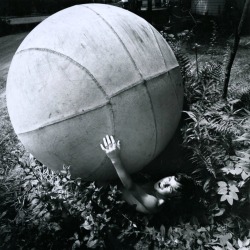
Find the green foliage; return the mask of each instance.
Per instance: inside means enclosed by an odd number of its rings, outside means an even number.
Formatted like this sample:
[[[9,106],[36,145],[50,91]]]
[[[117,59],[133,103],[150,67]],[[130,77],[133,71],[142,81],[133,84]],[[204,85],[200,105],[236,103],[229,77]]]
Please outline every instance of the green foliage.
[[[69,167],[65,167],[57,174],[40,164],[32,156],[27,161],[20,160],[19,164],[7,175],[2,180],[0,185],[1,191],[1,213],[0,234],[2,247],[5,249],[11,249],[15,247],[29,249],[33,248],[40,249],[62,249],[67,248],[70,244],[75,249],[83,244],[90,248],[94,248],[104,246],[104,240],[106,232],[110,227],[109,222],[114,215],[118,214],[119,208],[124,202],[120,200],[120,192],[116,186],[109,186],[105,188],[97,188],[94,183],[81,183],[80,178],[72,180],[70,174]],[[28,233],[32,230],[32,234]]]
[[[223,226],[214,222],[208,226],[201,226],[199,221],[194,215],[189,222],[179,217],[178,222],[174,223],[164,222],[164,214],[167,218],[172,215],[164,210],[160,214],[148,216],[136,212],[134,208],[127,205],[122,199],[121,193],[115,184],[99,187],[94,183],[84,183],[78,178],[72,181],[69,167],[64,167],[59,173],[55,173],[39,163],[31,156],[27,160],[20,159],[16,167],[3,177],[0,183],[0,206],[1,212],[0,229],[1,249],[71,249],[110,249],[110,241],[118,241],[113,249],[122,249],[125,245],[125,249],[149,249],[153,247],[157,249],[218,249],[228,245],[237,250],[237,239],[233,235],[234,223],[231,219]],[[210,219],[220,217],[224,212],[217,207]],[[217,187],[222,189],[217,191],[225,194],[226,183],[220,182]],[[231,183],[228,189],[233,192],[237,193],[238,189]],[[241,245],[248,244],[246,238]]]
[[[227,241],[223,240],[219,245],[211,247],[216,250],[225,249],[242,249],[249,248],[249,241],[245,238],[244,244],[240,241],[230,240],[233,236],[232,232],[242,238],[250,236],[249,235],[250,219],[249,215],[250,203],[250,153],[249,149],[250,137],[250,121],[249,117],[250,111],[250,91],[249,84],[244,82],[232,83],[229,91],[229,95],[227,101],[221,99],[224,78],[225,60],[230,52],[227,46],[220,62],[215,60],[216,50],[216,45],[218,37],[217,25],[213,21],[213,30],[209,48],[205,54],[210,57],[204,64],[197,60],[195,65],[184,55],[180,46],[170,42],[170,44],[177,53],[176,56],[182,68],[184,63],[184,79],[185,97],[187,110],[183,111],[186,121],[182,128],[183,138],[183,144],[193,168],[192,176],[196,182],[203,188],[202,202],[207,208],[208,213],[212,215],[213,224],[216,221],[228,225],[230,237]],[[165,36],[169,41],[169,35]],[[199,69],[197,74],[196,69]]]
[[[249,169],[250,164],[248,147],[249,143],[248,138],[249,132],[248,125],[249,121],[248,119],[249,113],[244,102],[248,102],[248,100],[240,95],[240,91],[235,90],[235,95],[231,95],[227,102],[220,100],[220,80],[216,75],[220,75],[215,71],[220,69],[215,63],[214,67],[207,63],[200,72],[199,79],[192,82],[185,88],[192,90],[192,98],[187,97],[190,111],[185,111],[189,118],[187,123],[183,128],[184,142],[184,146],[190,150],[190,160],[196,165],[196,169],[194,175],[204,186],[205,190],[213,189],[218,181],[224,181],[219,184],[225,183],[230,188],[230,183],[234,182],[235,187],[240,187],[242,195],[249,185],[250,170]],[[237,194],[228,190],[223,193],[217,193],[222,195],[221,201],[227,200],[231,206],[235,200],[239,200]],[[242,87],[238,86],[239,90]]]
[[[222,221],[231,218],[234,228],[242,237],[247,236],[248,231],[241,231],[242,228],[249,228],[250,219],[248,214],[250,197],[250,161],[249,140],[250,136],[249,129],[249,116],[250,112],[249,105],[249,88],[246,84],[234,83],[229,92],[229,97],[227,101],[221,99],[223,79],[223,62],[218,62],[213,60],[211,54],[211,60],[200,66],[199,75],[193,74],[185,83],[185,92],[188,109],[185,113],[187,118],[186,123],[182,128],[183,136],[183,146],[189,151],[189,158],[193,165],[194,169],[192,176],[202,186],[205,193],[204,199],[210,213],[214,213],[215,217],[219,217]],[[226,249],[236,249],[229,244]],[[224,249],[220,247],[214,247],[214,249]]]
[[[181,249],[200,250],[245,250],[250,248],[249,226],[250,176],[250,118],[250,89],[246,83],[235,83],[229,90],[229,96],[227,101],[221,100],[224,64],[214,60],[217,31],[212,34],[209,53],[212,59],[197,67],[182,51],[182,44],[192,36],[191,32],[185,31],[176,36],[163,33],[164,37],[168,40],[173,47],[181,66],[184,80],[185,96],[187,107],[183,114],[186,119],[182,126],[183,146],[187,159],[186,163],[192,166],[191,177],[200,190],[194,202],[189,196],[185,201],[170,201],[158,215],[145,215],[137,212],[134,208],[123,201],[121,192],[117,182],[100,186],[96,183],[83,182],[80,178],[72,179],[70,173],[70,168],[65,166],[59,173],[55,173],[39,163],[32,156],[24,158],[18,150],[4,154],[1,160],[5,163],[0,169],[0,249],[162,249],[177,250]]]
[[[165,31],[162,31],[161,33],[162,35],[167,41],[173,50],[178,61],[180,65],[182,76],[185,82],[191,77],[192,77],[191,71],[192,69],[192,65],[193,65],[189,57],[184,53],[182,51],[183,44],[184,44],[190,40],[193,35],[193,33],[192,32],[188,30],[184,30],[184,31],[175,35],[171,34],[169,34]]]

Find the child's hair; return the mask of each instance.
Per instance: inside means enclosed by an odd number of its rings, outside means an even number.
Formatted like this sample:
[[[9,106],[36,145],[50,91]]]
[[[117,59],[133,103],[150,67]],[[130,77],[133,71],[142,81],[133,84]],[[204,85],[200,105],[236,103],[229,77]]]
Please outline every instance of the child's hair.
[[[195,184],[192,178],[185,174],[181,174],[183,173],[175,175],[176,179],[177,177],[177,182],[179,182],[181,184],[179,188],[176,190],[182,195],[180,196],[188,198],[186,197],[192,198],[190,197],[194,196],[195,192],[196,189]]]

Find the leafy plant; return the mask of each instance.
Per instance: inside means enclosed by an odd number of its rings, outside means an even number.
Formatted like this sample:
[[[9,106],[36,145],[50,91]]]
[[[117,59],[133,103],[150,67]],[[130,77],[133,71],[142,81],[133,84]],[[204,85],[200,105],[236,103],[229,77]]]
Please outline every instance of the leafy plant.
[[[214,60],[217,31],[212,34],[209,53],[212,59],[203,64],[197,60],[198,68],[182,51],[182,45],[193,35],[187,30],[176,35],[162,33],[173,47],[181,66],[184,79],[185,99],[187,108],[182,115],[186,118],[182,125],[183,147],[185,162],[191,166],[190,178],[195,182],[198,192],[184,200],[170,200],[158,215],[146,215],[138,213],[134,208],[123,201],[119,185],[115,182],[101,186],[94,182],[84,182],[79,178],[72,180],[69,167],[64,165],[61,171],[57,173],[44,166],[31,156],[27,157],[18,149],[4,155],[3,161],[4,165],[0,169],[0,249],[140,249],[153,249],[228,250],[245,250],[250,248],[249,221],[250,181],[250,121],[249,117],[250,109],[249,88],[247,84],[235,83],[230,87],[227,101],[221,99],[224,63]],[[212,23],[216,30],[217,25]]]

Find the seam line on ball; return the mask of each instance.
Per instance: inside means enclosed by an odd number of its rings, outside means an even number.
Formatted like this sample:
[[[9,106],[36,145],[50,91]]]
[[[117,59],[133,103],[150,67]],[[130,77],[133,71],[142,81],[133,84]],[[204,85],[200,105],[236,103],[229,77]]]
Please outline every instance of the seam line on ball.
[[[163,55],[163,53],[158,40],[156,36],[154,31],[150,25],[148,25],[153,34],[154,37],[156,42],[161,55],[163,61],[166,68],[167,68],[167,63]]]
[[[131,61],[139,75],[143,83],[146,81],[143,76],[140,70],[132,56],[128,49],[124,43],[121,38],[116,31],[102,15],[95,11],[93,9],[86,6],[85,7],[91,10],[104,21],[107,25],[109,27],[120,42],[122,46],[126,52]],[[153,117],[155,136],[155,142],[153,154],[152,153],[151,159],[153,159],[157,145],[157,130],[156,119],[153,107],[153,104],[148,90],[146,85],[145,84],[146,91],[148,96],[151,109],[151,112]],[[165,61],[164,64],[165,66]]]
[[[110,105],[108,108],[110,112],[110,118],[112,126],[112,134],[114,135],[115,130],[114,125],[115,127],[114,118],[114,113],[111,102],[110,98],[101,85],[90,71],[85,67],[70,57],[57,51],[45,48],[28,48],[30,49],[25,49],[17,52],[16,54],[20,54],[26,51],[36,51],[52,53],[53,54],[64,58],[69,61],[76,66],[88,74],[95,83],[98,88],[100,89],[104,96],[106,100],[106,103],[102,105],[100,105],[94,108],[88,110],[84,112],[80,112],[74,115],[69,115],[68,117],[64,118],[63,119],[65,120],[70,119],[74,117],[78,116],[84,113],[89,112],[93,110],[97,109],[109,103]],[[62,119],[60,119],[59,120],[46,125],[40,126],[38,129],[57,123],[61,121]],[[20,133],[18,134],[22,134],[24,133]],[[23,132],[25,133],[29,132],[27,131],[28,132]]]
[[[156,118],[154,110],[154,106],[152,100],[149,90],[147,86],[148,82],[146,80],[145,82],[145,86],[147,94],[148,95],[151,108],[153,117],[154,124],[155,130],[154,128],[155,136],[155,142],[154,147],[153,154],[151,158],[151,160],[154,159],[154,158],[156,151],[158,140],[158,132]]]
[[[57,51],[51,49],[45,48],[30,48],[22,50],[21,50],[16,53],[16,54],[20,54],[25,52],[28,51],[36,51],[45,52],[43,51],[50,53],[64,58],[68,60],[76,66],[88,74],[91,78],[96,84],[97,86],[101,91],[104,95],[106,100],[109,100],[109,97],[103,88],[91,72],[85,67],[70,57]]]
[[[142,73],[141,72],[133,58],[131,54],[122,40],[116,31],[104,17],[99,13],[94,10],[88,6],[83,6],[86,8],[92,11],[103,20],[106,24],[112,31],[117,38],[120,42],[122,46],[126,52],[127,54],[134,66],[137,71],[142,79],[143,79]]]
[[[109,102],[106,102],[102,104],[89,109],[77,112],[75,114],[71,114],[67,116],[64,116],[60,118],[56,119],[53,121],[45,123],[41,125],[35,127],[35,125],[33,128],[23,132],[17,132],[17,135],[19,135],[32,132],[38,130],[42,129],[49,126],[74,118],[98,109],[105,107]]]
[[[168,73],[171,80],[171,84],[170,84],[175,94],[177,101],[178,106],[181,111],[182,109],[182,107],[179,100],[176,90],[176,86],[174,85],[173,78],[171,73],[173,72],[169,71]]]
[[[33,126],[35,127],[28,129],[30,130],[22,131],[20,132],[16,131],[18,135],[19,135],[32,132],[61,122],[67,120],[80,116],[89,112],[91,112],[104,107],[108,104],[111,104],[111,101],[109,100],[99,105],[89,109],[81,110],[74,114],[70,114],[61,118],[56,119],[53,121],[48,122],[38,126]],[[145,81],[139,81],[131,85],[130,86],[118,91],[111,96],[110,98],[112,98],[139,85],[144,83],[145,82],[165,74],[169,72],[170,71],[166,71],[158,73],[156,75],[148,77]],[[115,128],[113,128],[114,133],[115,132]]]

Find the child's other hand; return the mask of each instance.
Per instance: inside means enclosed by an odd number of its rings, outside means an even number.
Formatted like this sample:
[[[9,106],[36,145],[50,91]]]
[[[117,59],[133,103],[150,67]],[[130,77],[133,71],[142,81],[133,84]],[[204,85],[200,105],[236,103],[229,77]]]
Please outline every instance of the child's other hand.
[[[120,142],[118,139],[117,144],[115,141],[113,136],[111,135],[112,136],[105,135],[107,136],[103,138],[103,144],[100,144],[101,147],[104,152],[105,152],[112,162],[115,161],[119,159],[120,147]]]

